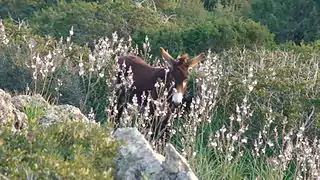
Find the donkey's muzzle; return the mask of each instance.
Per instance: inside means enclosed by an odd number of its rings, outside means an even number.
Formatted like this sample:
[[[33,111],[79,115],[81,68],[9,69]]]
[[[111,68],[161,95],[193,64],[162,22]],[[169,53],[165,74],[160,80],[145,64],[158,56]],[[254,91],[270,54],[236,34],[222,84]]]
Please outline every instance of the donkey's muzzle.
[[[183,94],[181,93],[174,93],[172,99],[173,103],[177,105],[182,103],[183,98]]]

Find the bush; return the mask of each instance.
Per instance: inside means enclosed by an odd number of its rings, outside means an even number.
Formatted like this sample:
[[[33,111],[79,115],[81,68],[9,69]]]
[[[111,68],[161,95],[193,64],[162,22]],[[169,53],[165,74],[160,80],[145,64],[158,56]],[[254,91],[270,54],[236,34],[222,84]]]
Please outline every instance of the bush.
[[[41,109],[25,110],[29,119],[28,128],[21,132],[12,132],[11,128],[7,127],[3,128],[0,133],[0,163],[0,174],[10,179],[27,179],[31,178],[44,179],[112,179],[114,175],[114,170],[115,166],[114,161],[118,151],[119,143],[109,139],[110,131],[107,127],[92,123],[71,122],[67,123],[63,122],[54,124],[49,126],[42,126],[38,125],[36,120],[42,116]]]
[[[267,28],[251,20],[220,18],[216,18],[214,19],[188,26],[186,24],[182,24],[180,28],[164,27],[153,33],[152,32],[140,33],[136,33],[134,37],[135,42],[140,43],[142,39],[146,34],[150,39],[151,45],[153,54],[158,54],[161,46],[169,49],[172,54],[176,55],[184,53],[197,54],[208,49],[211,49],[218,52],[235,47],[245,47],[249,49],[253,49],[257,47],[270,46],[273,44],[273,35],[269,32]]]
[[[99,3],[93,2],[74,1],[70,3],[62,2],[55,6],[44,9],[35,13],[31,20],[32,27],[39,35],[50,35],[60,39],[61,36],[65,37],[69,35],[69,31],[72,25],[74,28],[73,42],[82,45],[88,43],[92,44],[94,40],[98,40],[100,37],[109,36],[116,31],[121,37],[126,36],[127,37],[137,31],[148,31],[152,32],[163,25],[160,16],[155,12],[146,8],[139,8],[128,1]]]
[[[274,0],[266,1],[258,0],[252,2],[252,8],[249,17],[254,20],[260,22],[265,25],[275,34],[275,38],[278,43],[284,43],[288,41],[293,41],[299,45],[302,41],[311,42],[316,40],[320,38],[318,30],[320,26],[319,17],[320,12],[319,5],[315,0],[298,1],[278,0]]]
[[[3,18],[12,17],[10,18],[17,19],[24,19],[29,17],[36,11],[40,10],[40,9],[45,7],[49,4],[51,4],[50,1],[44,2],[46,1],[40,0],[18,0],[14,1],[10,0],[4,0],[0,2],[0,13],[2,17]],[[54,1],[56,0],[52,0],[52,4]]]

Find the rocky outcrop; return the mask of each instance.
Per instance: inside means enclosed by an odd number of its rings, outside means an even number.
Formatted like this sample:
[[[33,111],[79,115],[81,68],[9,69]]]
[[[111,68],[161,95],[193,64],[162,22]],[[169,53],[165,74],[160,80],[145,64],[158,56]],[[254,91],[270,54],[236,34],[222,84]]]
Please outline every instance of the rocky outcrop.
[[[52,106],[48,107],[44,116],[39,122],[42,125],[49,125],[58,122],[73,122],[77,121],[84,122],[89,122],[88,118],[81,113],[80,109],[70,105],[55,105],[57,106]]]
[[[7,124],[11,122],[17,130],[22,128],[27,125],[27,117],[25,113],[23,113],[26,109],[31,108],[39,108],[44,112],[42,117],[39,120],[39,124],[44,125],[49,125],[58,122],[65,122],[76,121],[89,122],[88,118],[81,113],[80,109],[70,105],[50,105],[42,96],[38,94],[32,95],[18,95],[13,97],[8,93],[0,89],[0,124]]]
[[[20,129],[24,127],[27,119],[27,116],[18,109],[16,108],[12,102],[12,99],[10,94],[0,89],[0,125],[5,125],[10,124],[14,126],[15,128],[16,129]]]
[[[14,108],[12,102],[11,103],[11,98],[10,94],[8,94],[4,91],[0,89],[0,123],[2,124],[6,124],[13,120],[14,117],[13,112]]]
[[[36,94],[31,96],[29,95],[19,95],[12,97],[12,102],[16,109],[23,111],[23,109],[30,107],[34,107],[38,108],[45,109],[48,107],[49,107],[49,103],[39,94]]]
[[[138,180],[142,179],[157,180],[197,180],[197,178],[186,161],[176,150],[171,144],[167,144],[165,151],[165,157],[155,152],[151,146],[141,133],[135,128],[118,128],[111,137],[124,143],[119,150],[119,155],[116,160],[117,164],[116,179],[123,180]],[[59,122],[81,121],[86,123],[90,122],[87,117],[83,115],[79,109],[70,105],[51,105],[39,95],[27,96],[29,95],[20,95],[12,97],[10,94],[0,89],[0,125],[11,123],[16,130],[24,129],[27,125],[27,117],[24,111],[29,108],[40,108],[43,114],[39,121],[39,125],[48,125]]]
[[[186,160],[181,156],[171,144],[167,144],[165,152],[166,156],[164,157],[152,150],[151,146],[141,133],[135,128],[123,128],[117,130],[113,135],[116,139],[124,141],[124,145],[120,148],[119,155],[117,161],[117,167],[116,179],[136,180],[145,179],[143,178],[154,180],[196,180],[198,179],[192,171]]]

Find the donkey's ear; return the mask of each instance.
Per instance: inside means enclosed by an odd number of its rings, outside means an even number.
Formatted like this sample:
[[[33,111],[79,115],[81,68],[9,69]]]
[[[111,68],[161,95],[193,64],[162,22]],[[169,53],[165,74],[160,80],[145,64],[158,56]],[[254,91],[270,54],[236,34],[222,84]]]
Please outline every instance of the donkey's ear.
[[[165,48],[160,47],[160,49],[162,57],[168,65],[170,67],[168,68],[173,68],[174,63],[175,61],[173,57],[172,59],[172,57],[168,52],[163,49]]]
[[[204,53],[200,53],[199,55],[188,61],[188,64],[189,68],[193,68],[194,66],[198,65],[201,60],[205,58],[205,54]]]

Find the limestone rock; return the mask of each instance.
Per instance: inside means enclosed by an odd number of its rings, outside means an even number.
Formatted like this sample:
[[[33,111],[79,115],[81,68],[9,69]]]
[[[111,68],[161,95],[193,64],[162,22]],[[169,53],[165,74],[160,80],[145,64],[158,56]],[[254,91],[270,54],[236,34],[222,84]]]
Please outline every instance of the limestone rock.
[[[23,111],[24,108],[31,107],[44,108],[44,109],[48,107],[49,105],[49,103],[39,94],[35,94],[37,95],[28,96],[30,95],[21,95],[15,96],[12,98],[12,102],[16,109]]]
[[[15,108],[14,104],[12,103],[12,99],[13,99],[9,93],[7,93],[1,89],[0,90],[0,124],[4,124],[3,125],[11,123],[17,130],[21,130],[27,123],[27,116],[22,112]]]
[[[195,180],[199,179],[195,176],[186,159],[178,153],[172,144],[167,144],[165,152],[166,153],[165,160],[163,164],[166,170],[169,174],[177,174],[177,178],[175,179],[188,180]]]
[[[117,159],[117,166],[116,179],[134,180],[138,180],[146,178],[152,180],[196,180],[198,179],[192,171],[186,160],[179,154],[171,144],[168,144],[166,148],[166,157],[164,157],[153,150],[148,142],[140,132],[135,128],[120,128],[115,131],[114,135],[113,135],[115,139],[122,140],[125,144],[120,148],[119,155]]]
[[[61,122],[71,122],[76,121],[85,122],[89,122],[88,118],[81,113],[80,109],[70,105],[55,105],[53,106],[49,106],[45,112],[45,114],[43,118],[41,119],[39,123],[42,125],[50,125],[54,123]]]
[[[120,150],[120,156],[118,157],[117,164],[118,168],[117,171],[116,179],[142,179],[143,175],[147,175],[149,179],[157,179],[164,170],[160,162],[157,157],[160,156],[154,152],[148,142],[139,131],[135,128],[123,128],[118,130],[114,133],[114,137],[119,140],[124,140],[124,145]]]
[[[0,124],[6,124],[14,120],[14,116],[13,111],[14,107],[11,101],[11,98],[10,94],[7,93],[1,89],[0,90]]]

